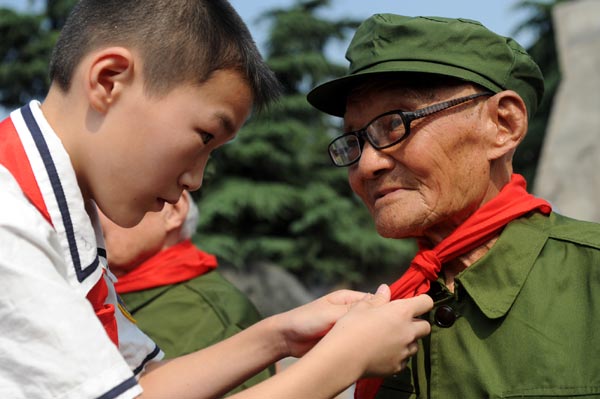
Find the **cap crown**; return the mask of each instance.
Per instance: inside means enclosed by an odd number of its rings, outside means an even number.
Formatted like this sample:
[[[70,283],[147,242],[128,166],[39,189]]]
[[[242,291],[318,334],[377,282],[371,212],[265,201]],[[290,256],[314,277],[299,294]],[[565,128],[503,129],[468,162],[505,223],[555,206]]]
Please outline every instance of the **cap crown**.
[[[544,86],[542,73],[537,65],[525,50],[514,40],[494,33],[475,20],[438,17],[409,17],[391,14],[375,14],[360,25],[355,34],[346,53],[346,57],[350,62],[348,75],[315,88],[308,96],[308,100],[316,107],[330,114],[342,116],[345,108],[345,97],[352,86],[356,85],[359,77],[364,80],[369,74],[394,73],[428,73],[453,77],[478,84],[494,92],[505,90],[514,90],[524,99],[530,117],[535,112],[543,94]]]

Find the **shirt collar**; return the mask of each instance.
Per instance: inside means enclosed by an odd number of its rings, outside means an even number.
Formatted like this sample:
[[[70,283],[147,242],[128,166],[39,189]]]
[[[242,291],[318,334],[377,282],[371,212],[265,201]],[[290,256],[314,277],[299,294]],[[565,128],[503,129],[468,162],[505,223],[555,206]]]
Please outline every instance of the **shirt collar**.
[[[98,255],[97,235],[102,233],[92,223],[86,210],[85,205],[70,158],[60,139],[43,115],[39,102],[33,101],[26,106],[12,113],[11,118],[19,134],[54,227],[59,237],[66,265],[65,273],[68,281],[85,295],[102,275],[103,268]]]
[[[458,275],[457,279],[482,312],[489,318],[498,318],[504,316],[512,305],[525,282],[528,275],[548,238],[547,228],[545,228],[548,218],[538,213],[535,213],[528,217],[520,218],[508,224],[493,247],[481,258]]]

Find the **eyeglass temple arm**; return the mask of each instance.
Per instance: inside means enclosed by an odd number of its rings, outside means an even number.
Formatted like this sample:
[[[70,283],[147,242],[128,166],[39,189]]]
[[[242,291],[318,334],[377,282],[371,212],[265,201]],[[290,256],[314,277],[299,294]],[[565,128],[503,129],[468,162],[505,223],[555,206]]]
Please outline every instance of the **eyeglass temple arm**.
[[[454,99],[444,102],[432,105],[421,109],[416,111],[409,114],[412,119],[418,119],[443,110],[457,105],[471,100],[483,96],[487,96],[495,94],[491,92],[481,92],[479,93],[475,93],[467,96]]]

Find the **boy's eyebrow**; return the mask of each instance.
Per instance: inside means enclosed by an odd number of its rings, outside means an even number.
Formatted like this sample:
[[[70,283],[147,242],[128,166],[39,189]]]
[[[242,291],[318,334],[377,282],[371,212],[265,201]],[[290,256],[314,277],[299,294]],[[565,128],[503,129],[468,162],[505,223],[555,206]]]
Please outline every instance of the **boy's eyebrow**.
[[[235,133],[235,129],[234,124],[230,117],[224,113],[222,112],[218,112],[214,115],[218,118],[228,134],[232,134]]]

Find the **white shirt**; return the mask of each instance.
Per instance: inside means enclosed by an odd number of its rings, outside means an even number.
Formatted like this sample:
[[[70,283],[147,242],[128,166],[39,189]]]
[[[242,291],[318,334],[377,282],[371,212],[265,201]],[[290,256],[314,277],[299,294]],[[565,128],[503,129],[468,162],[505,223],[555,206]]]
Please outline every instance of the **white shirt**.
[[[0,163],[0,398],[133,398],[142,392],[136,378],[147,363],[161,359],[163,354],[154,343],[133,324],[119,309],[110,273],[106,268],[104,244],[96,215],[88,216],[69,157],[61,142],[44,118],[36,101],[10,115],[24,147],[52,221],[53,227],[28,200],[12,175]],[[112,343],[85,296],[104,274],[109,290],[107,301],[115,306],[119,335],[119,349]]]

